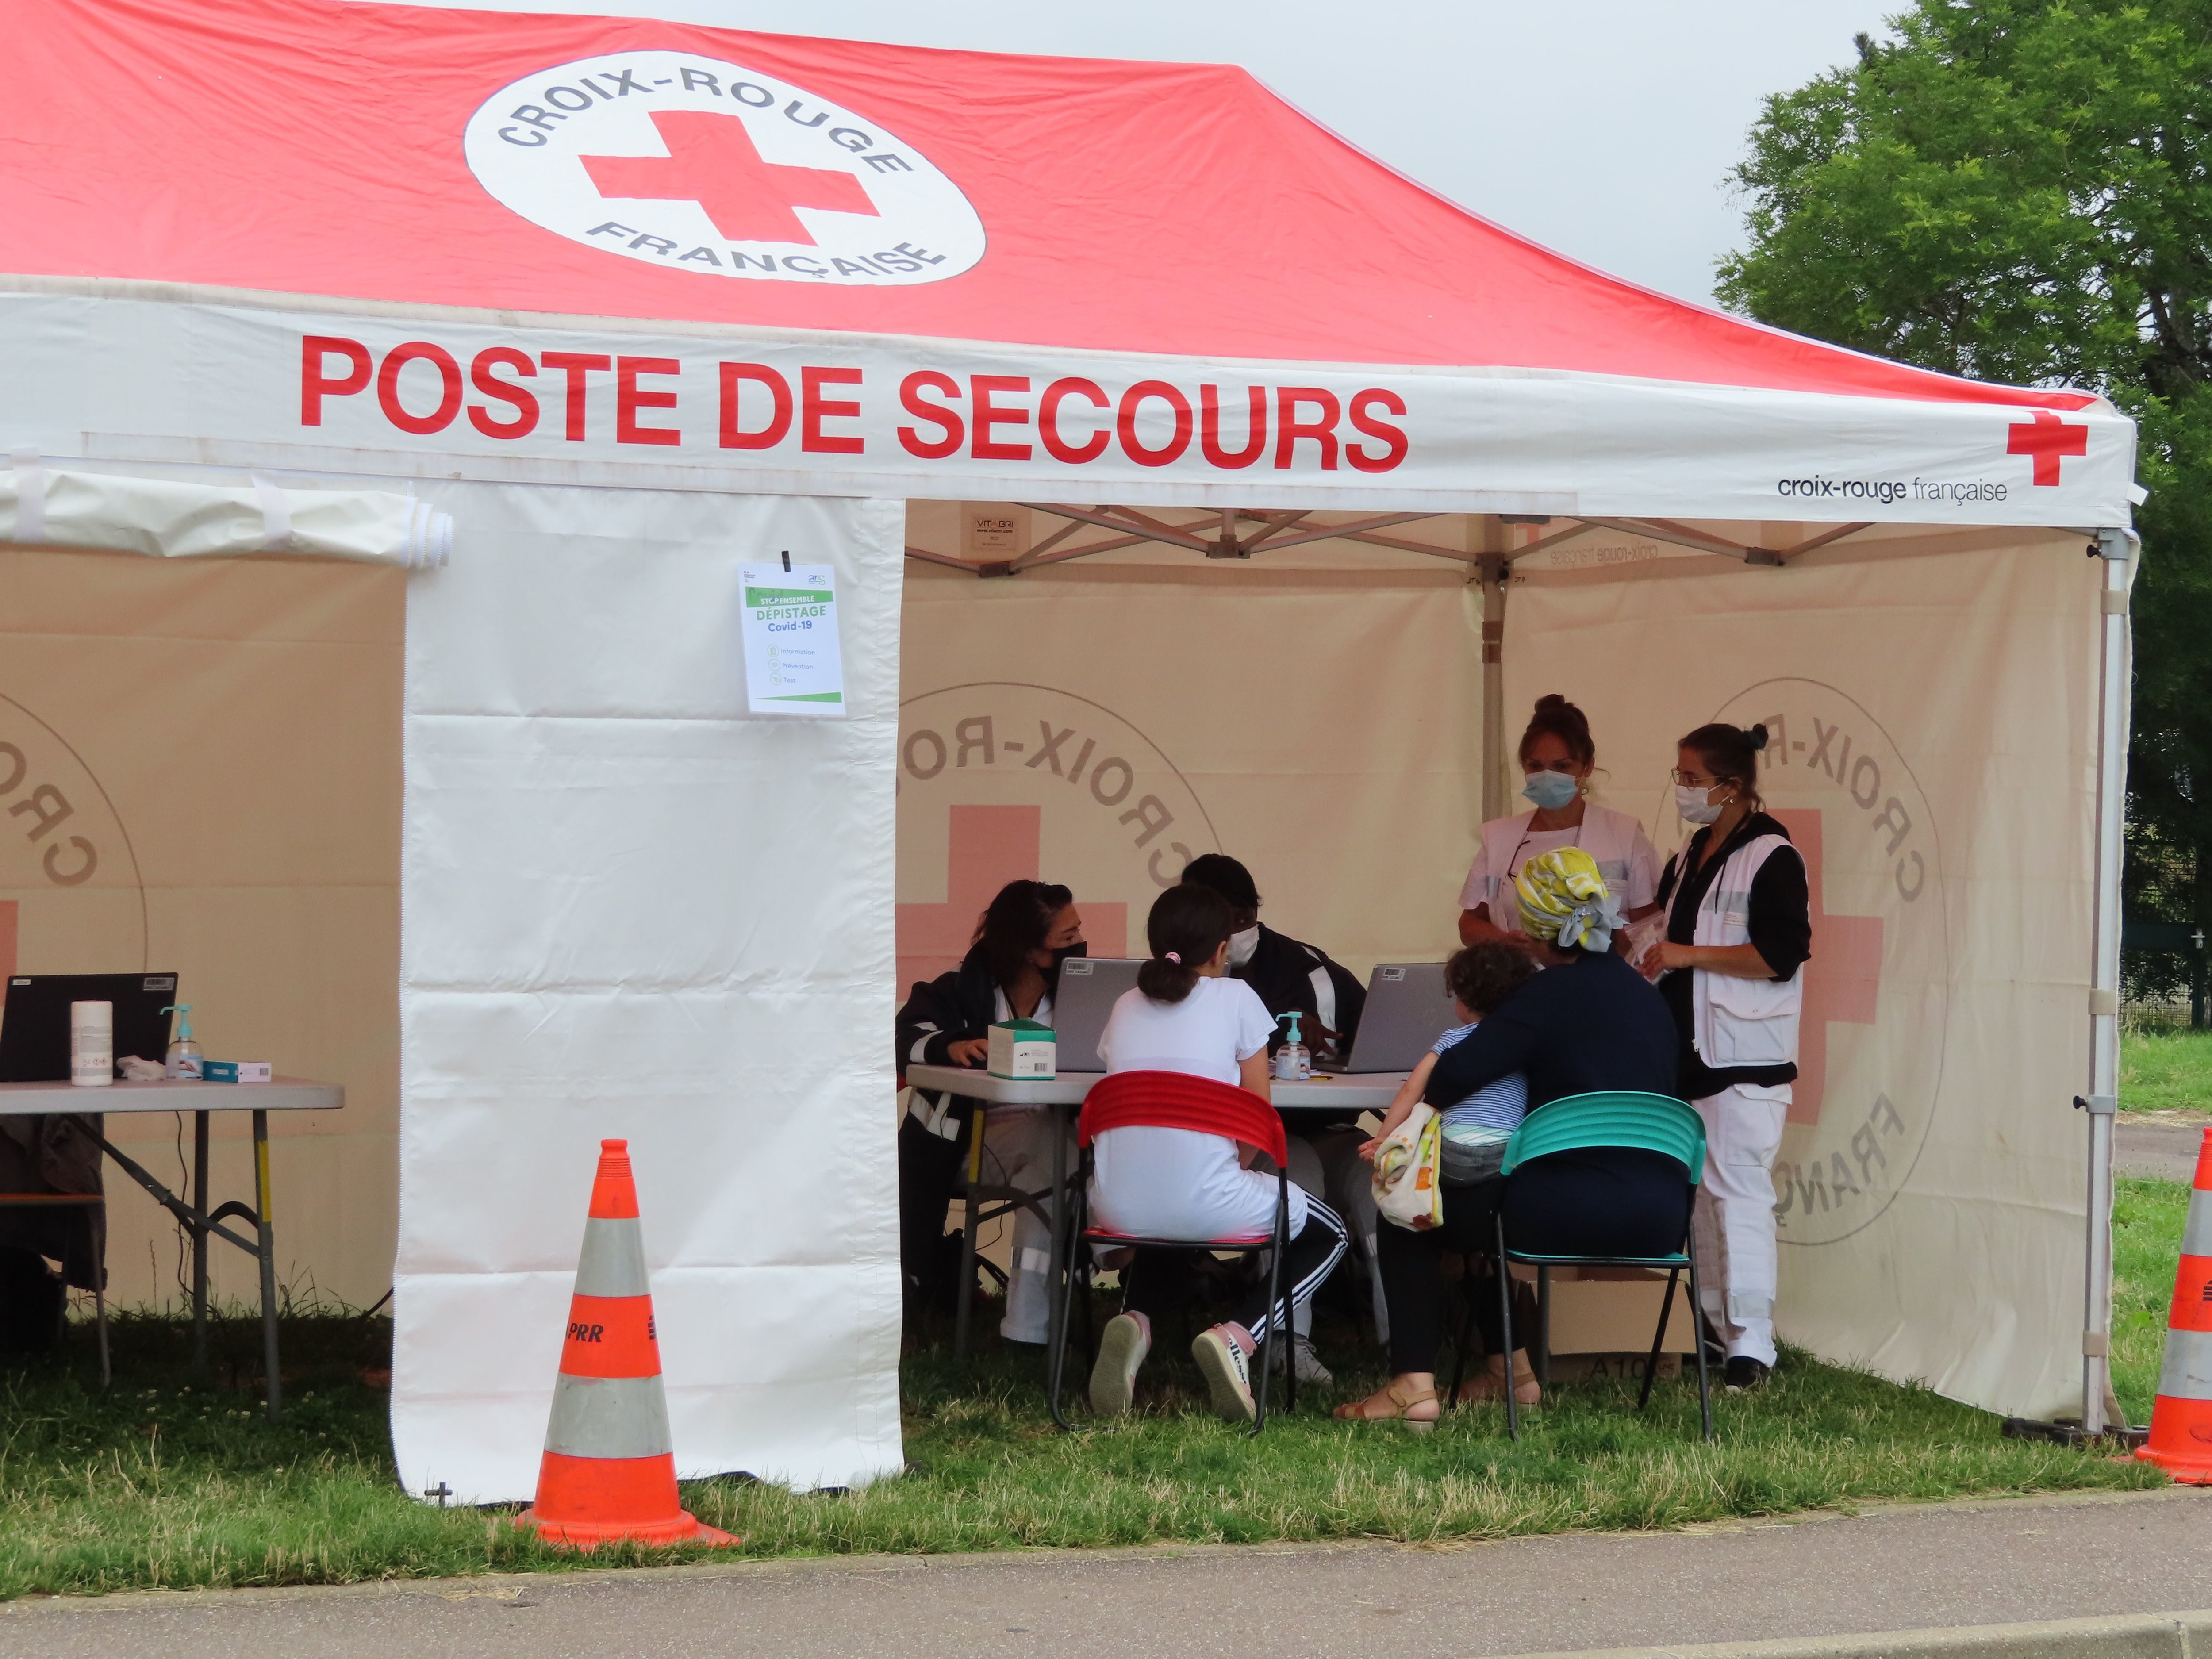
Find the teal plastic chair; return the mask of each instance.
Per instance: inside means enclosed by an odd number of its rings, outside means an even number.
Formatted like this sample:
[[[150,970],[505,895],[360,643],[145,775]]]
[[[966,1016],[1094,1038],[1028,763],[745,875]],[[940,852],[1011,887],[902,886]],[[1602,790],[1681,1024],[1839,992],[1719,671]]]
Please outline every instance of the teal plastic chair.
[[[1705,1144],[1703,1121],[1687,1103],[1674,1097],[1643,1092],[1602,1091],[1559,1098],[1530,1112],[1508,1143],[1501,1172],[1509,1181],[1518,1166],[1553,1154],[1584,1149],[1632,1148],[1661,1153],[1682,1164],[1687,1186],[1694,1189],[1702,1176]],[[1509,1262],[1521,1262],[1545,1269],[1559,1266],[1628,1266],[1668,1270],[1668,1286],[1638,1400],[1639,1411],[1647,1406],[1678,1283],[1686,1271],[1693,1319],[1698,1314],[1700,1287],[1692,1225],[1686,1225],[1681,1246],[1668,1255],[1634,1257],[1592,1255],[1542,1255],[1511,1249],[1507,1243],[1502,1204],[1497,1223],[1497,1256],[1506,1371],[1504,1393],[1510,1436],[1517,1439]],[[1714,1438],[1705,1343],[1696,1345],[1703,1436]]]

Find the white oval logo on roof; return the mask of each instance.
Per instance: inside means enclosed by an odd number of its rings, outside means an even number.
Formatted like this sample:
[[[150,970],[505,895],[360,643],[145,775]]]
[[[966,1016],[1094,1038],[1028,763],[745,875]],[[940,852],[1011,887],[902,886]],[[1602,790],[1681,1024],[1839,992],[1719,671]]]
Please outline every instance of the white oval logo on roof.
[[[466,126],[465,157],[486,191],[517,214],[571,240],[642,262],[708,276],[831,284],[894,285],[933,283],[971,270],[986,251],[983,224],[962,191],[924,156],[879,125],[789,83],[726,61],[672,52],[639,52],[580,59],[516,81],[483,104]]]

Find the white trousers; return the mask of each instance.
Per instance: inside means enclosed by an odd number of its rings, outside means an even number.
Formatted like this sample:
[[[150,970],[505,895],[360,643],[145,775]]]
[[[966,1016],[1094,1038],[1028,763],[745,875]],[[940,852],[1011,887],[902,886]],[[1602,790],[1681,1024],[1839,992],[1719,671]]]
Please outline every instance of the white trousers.
[[[1063,1115],[1047,1108],[994,1106],[988,1109],[983,1139],[985,1182],[1038,1192],[1051,1187],[1053,1165],[1052,1135],[1056,1130],[1067,1138]],[[1006,1310],[1000,1324],[1001,1337],[1009,1341],[1041,1346],[1048,1342],[1052,1297],[1048,1277],[1051,1238],[1048,1228],[1027,1207],[1013,1212]],[[1072,1138],[1064,1150],[1065,1170],[1074,1170],[1074,1152]],[[1048,1214],[1056,1213],[1053,1198],[1041,1200]]]
[[[1707,1155],[1696,1201],[1694,1224],[1702,1290],[1702,1310],[1730,1357],[1745,1356],[1771,1366],[1777,1358],[1772,1322],[1779,1267],[1772,1170],[1792,1095],[1790,1086],[1737,1085],[1691,1103],[1705,1122]]]

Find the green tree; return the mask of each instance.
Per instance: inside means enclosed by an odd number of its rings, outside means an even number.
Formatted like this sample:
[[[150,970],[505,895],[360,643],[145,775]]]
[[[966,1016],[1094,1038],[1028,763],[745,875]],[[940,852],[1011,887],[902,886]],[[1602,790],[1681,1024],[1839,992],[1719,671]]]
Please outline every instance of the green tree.
[[[1717,289],[1725,305],[1779,326],[1948,372],[2020,384],[2069,384],[2102,392],[2139,422],[2139,477],[2152,495],[2137,517],[2146,546],[2132,605],[2136,654],[2127,881],[2131,913],[2212,924],[2212,0],[1919,0],[1881,40],[1858,36],[1857,62],[1768,100],[1733,181],[1747,202],[1748,250],[1723,262]],[[2174,979],[2179,963],[2131,959],[2130,980],[2143,991]]]

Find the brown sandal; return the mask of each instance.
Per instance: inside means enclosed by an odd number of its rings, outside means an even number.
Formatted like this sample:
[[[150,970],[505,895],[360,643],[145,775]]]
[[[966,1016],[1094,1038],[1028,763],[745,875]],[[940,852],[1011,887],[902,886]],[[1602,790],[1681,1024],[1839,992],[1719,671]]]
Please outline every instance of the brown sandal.
[[[1483,1370],[1461,1385],[1456,1398],[1460,1405],[1500,1401],[1504,1398],[1504,1370],[1501,1362],[1493,1370],[1486,1364]],[[1523,1353],[1516,1354],[1515,1368],[1516,1383],[1514,1393],[1516,1403],[1522,1407],[1540,1405],[1543,1391]]]
[[[1340,1419],[1375,1422],[1401,1421],[1408,1431],[1419,1435],[1434,1430],[1437,1419],[1415,1419],[1409,1414],[1414,1407],[1438,1401],[1434,1389],[1421,1389],[1402,1395],[1394,1382],[1376,1395],[1335,1407],[1334,1415]]]

